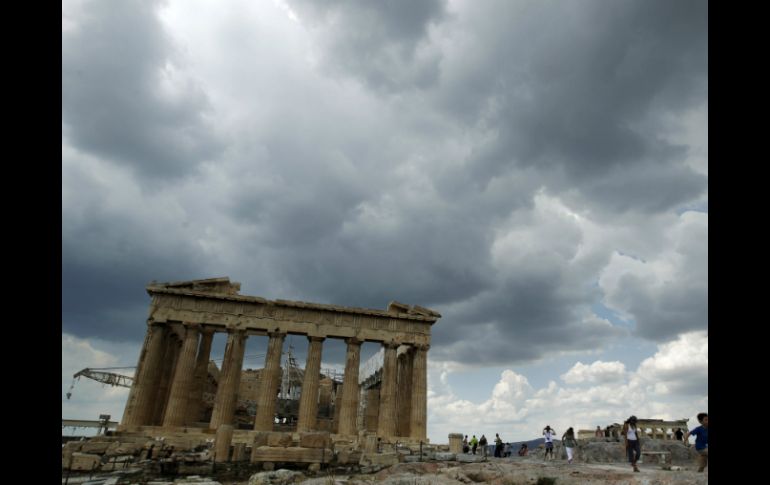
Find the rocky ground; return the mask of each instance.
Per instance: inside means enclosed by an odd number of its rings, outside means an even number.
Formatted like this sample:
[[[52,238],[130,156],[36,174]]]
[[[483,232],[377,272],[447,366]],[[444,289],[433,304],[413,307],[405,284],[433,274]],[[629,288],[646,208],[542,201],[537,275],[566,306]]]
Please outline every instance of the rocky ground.
[[[434,462],[400,463],[371,474],[336,474],[329,471],[322,471],[313,477],[301,472],[281,469],[273,471],[256,473],[248,480],[236,482],[230,481],[219,481],[205,477],[179,478],[173,481],[156,480],[144,483],[148,485],[177,485],[188,484],[211,485],[366,485],[376,482],[392,485],[464,485],[482,483],[497,485],[621,485],[667,485],[672,484],[699,485],[708,483],[708,469],[702,473],[697,473],[695,462],[688,466],[675,465],[669,470],[662,469],[660,465],[642,464],[639,473],[633,472],[627,463],[574,463],[570,465],[561,460],[545,462],[535,457],[517,459],[493,459],[480,463]],[[113,482],[96,479],[89,480],[70,480],[70,484],[93,485],[107,485]]]
[[[307,479],[295,472],[283,471],[257,473],[248,481],[241,482],[236,485],[286,485],[296,483],[307,485],[362,485],[377,482],[394,485],[431,485],[436,484],[459,485],[481,483],[497,485],[576,485],[643,484],[647,485],[688,484],[708,484],[708,472],[698,473],[694,465],[688,467],[674,466],[672,470],[664,470],[658,465],[640,466],[640,472],[635,474],[626,463],[599,464],[585,463],[568,464],[562,461],[544,462],[536,458],[513,459],[495,459],[482,463],[431,462],[425,463],[403,463],[389,467],[371,475],[328,475]]]
[[[202,467],[198,477],[158,479],[147,481],[141,467],[132,467],[92,476],[69,477],[69,485],[179,485],[188,484],[211,485],[362,485],[377,482],[396,485],[463,484],[489,483],[499,485],[570,485],[587,484],[591,485],[620,484],[708,484],[708,469],[702,473],[697,472],[697,453],[677,442],[652,440],[645,443],[643,450],[654,454],[645,456],[638,474],[626,463],[622,444],[613,440],[581,443],[577,451],[577,460],[572,464],[567,464],[564,449],[558,446],[555,450],[557,459],[545,462],[542,457],[543,449],[536,449],[528,457],[490,458],[485,462],[479,455],[456,455],[444,452],[436,452],[419,461],[417,456],[406,456],[404,462],[389,466],[385,465],[353,466],[346,468],[326,469],[315,472],[280,469],[255,473],[247,480],[228,480],[207,476],[212,467]],[[654,452],[667,452],[667,463],[658,463],[659,455]]]

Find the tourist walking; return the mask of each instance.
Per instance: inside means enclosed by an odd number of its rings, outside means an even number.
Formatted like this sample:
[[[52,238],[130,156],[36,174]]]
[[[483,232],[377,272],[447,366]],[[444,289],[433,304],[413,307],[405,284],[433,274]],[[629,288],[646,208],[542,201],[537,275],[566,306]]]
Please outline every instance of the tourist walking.
[[[469,452],[469,443],[467,435],[466,434],[462,442],[462,449],[464,454],[468,454]]]
[[[698,413],[697,418],[701,425],[691,430],[684,437],[685,445],[689,446],[688,440],[689,436],[696,436],[695,447],[696,451],[699,455],[699,465],[698,472],[703,472],[708,464],[708,413]]]
[[[577,442],[575,437],[573,428],[571,426],[565,433],[562,437],[562,442],[566,450],[568,462],[568,464],[571,464],[574,456],[574,450],[577,446]]]
[[[503,456],[506,457],[510,457],[512,453],[511,446],[511,444],[509,443],[505,443],[503,451]]]
[[[680,429],[682,428],[677,428],[677,429],[674,434],[677,441],[683,441],[684,432]]]
[[[476,453],[477,447],[479,442],[475,435],[473,435],[471,440],[470,443],[472,451],[472,454],[475,455]]]
[[[545,452],[544,459],[547,460],[550,452],[551,459],[552,461],[554,457],[553,452],[553,440],[555,435],[555,431],[548,425],[543,429],[543,435],[545,438]]]
[[[528,454],[528,445],[525,443],[524,442],[521,446],[521,447],[518,452],[518,455],[521,456],[527,456]]]
[[[481,453],[482,457],[486,458],[488,455],[488,450],[487,448],[488,442],[484,434],[483,433],[481,437],[479,440],[479,445],[481,448]]]
[[[604,437],[604,433],[601,429],[600,426],[597,425],[597,427],[595,433],[595,437]]]
[[[499,458],[502,457],[503,446],[503,442],[498,433],[496,433],[495,443],[494,456]]]
[[[637,426],[637,417],[632,415],[624,423],[621,433],[624,439],[627,455],[634,472],[638,472],[640,471],[637,466],[637,462],[641,456],[640,435]]]

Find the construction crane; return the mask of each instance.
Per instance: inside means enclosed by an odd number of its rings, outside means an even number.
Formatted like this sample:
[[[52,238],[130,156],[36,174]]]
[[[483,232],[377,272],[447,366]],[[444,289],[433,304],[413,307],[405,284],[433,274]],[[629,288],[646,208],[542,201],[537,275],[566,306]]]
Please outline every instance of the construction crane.
[[[135,366],[127,367],[90,368],[83,369],[73,375],[73,381],[66,395],[69,400],[75,384],[82,376],[94,380],[103,384],[108,384],[114,386],[130,388],[133,382],[133,377],[106,371],[117,370],[135,369]],[[263,357],[265,354],[257,354],[253,355],[245,356],[245,359]],[[221,361],[224,359],[212,359],[215,361]]]
[[[106,371],[120,369],[133,369],[136,367],[112,367],[108,368],[86,368],[81,370],[73,375],[73,381],[67,393],[66,392],[67,399],[70,399],[75,383],[83,376],[96,381],[113,386],[125,387],[130,388],[133,382],[133,377]]]

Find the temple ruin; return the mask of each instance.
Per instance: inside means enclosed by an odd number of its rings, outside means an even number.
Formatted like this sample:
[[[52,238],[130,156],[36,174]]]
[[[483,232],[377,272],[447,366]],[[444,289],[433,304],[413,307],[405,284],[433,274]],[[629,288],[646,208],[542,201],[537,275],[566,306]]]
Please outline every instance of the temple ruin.
[[[320,463],[332,459],[353,461],[375,445],[380,452],[389,446],[419,446],[427,441],[427,353],[430,346],[431,327],[442,315],[427,308],[391,302],[385,311],[239,295],[240,284],[223,278],[167,283],[152,283],[145,288],[151,298],[147,331],[123,416],[116,434],[124,436],[182,437],[192,443],[215,439],[215,461],[230,461],[248,453],[252,462],[297,462]],[[296,396],[281,394],[281,358],[286,335],[304,335],[308,340],[306,366],[293,377],[301,382]],[[346,344],[346,360],[343,378],[321,374],[321,359],[325,339],[343,339]],[[263,369],[242,371],[246,341],[251,336],[270,337]],[[381,344],[381,366],[366,376],[359,376],[361,344],[367,341]],[[211,341],[216,332],[227,333],[227,344],[221,370],[210,362]],[[243,413],[249,406],[253,414],[253,423]],[[282,415],[292,415],[297,419],[279,420]]]

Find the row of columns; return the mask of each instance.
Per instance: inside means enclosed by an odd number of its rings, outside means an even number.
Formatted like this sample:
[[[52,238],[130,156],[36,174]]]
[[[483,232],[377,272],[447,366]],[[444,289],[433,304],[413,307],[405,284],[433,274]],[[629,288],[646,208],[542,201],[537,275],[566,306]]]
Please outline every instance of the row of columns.
[[[198,325],[184,324],[179,335],[161,324],[150,324],[146,336],[122,421],[123,426],[157,425],[176,427],[196,422],[200,419],[213,333],[211,329],[203,329]],[[380,398],[377,434],[384,437],[399,436],[426,440],[427,388],[427,345],[411,345],[405,354],[397,356],[398,344],[386,341],[383,345],[385,354]],[[232,425],[247,336],[244,330],[228,330],[228,338],[209,428],[217,429],[222,425]],[[270,332],[267,352],[258,395],[254,431],[273,431],[276,398],[281,372],[280,361],[286,333]],[[339,410],[338,435],[358,435],[356,423],[360,390],[358,380],[361,340],[347,337],[346,363]],[[318,405],[320,367],[324,337],[308,336],[309,344],[299,409],[297,431],[315,430]]]

